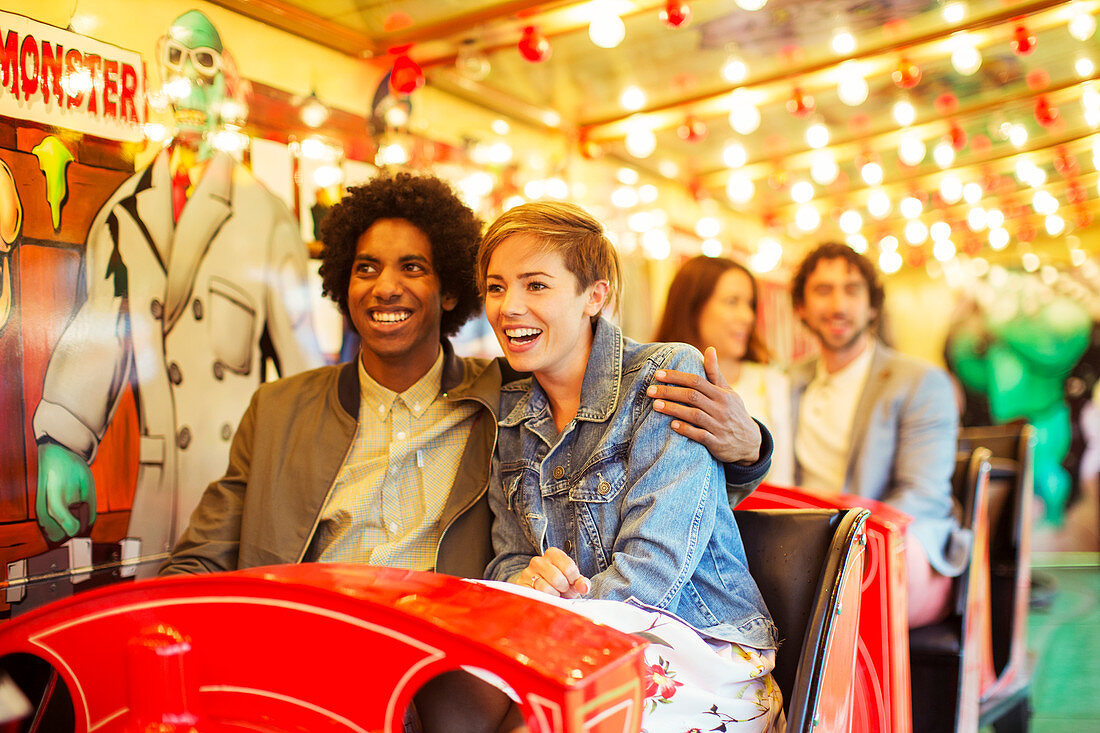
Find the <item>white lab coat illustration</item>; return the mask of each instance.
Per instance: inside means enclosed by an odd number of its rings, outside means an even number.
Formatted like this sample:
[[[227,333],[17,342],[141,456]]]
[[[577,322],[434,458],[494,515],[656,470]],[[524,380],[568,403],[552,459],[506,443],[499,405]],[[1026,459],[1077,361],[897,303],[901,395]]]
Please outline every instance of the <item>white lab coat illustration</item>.
[[[172,215],[172,192],[167,151],[162,151],[151,165],[125,181],[98,212],[89,231],[82,273],[88,296],[65,329],[48,363],[42,399],[33,421],[37,439],[50,438],[91,462],[124,390],[136,386],[140,438],[140,464],[128,535],[140,539],[142,557],[167,552],[185,527],[206,486],[226,469],[229,442],[260,378],[262,342],[269,344],[283,376],[323,363],[312,330],[306,272],[307,254],[287,208],[226,153],[213,156],[176,223]],[[139,575],[155,573],[156,563],[145,565]]]

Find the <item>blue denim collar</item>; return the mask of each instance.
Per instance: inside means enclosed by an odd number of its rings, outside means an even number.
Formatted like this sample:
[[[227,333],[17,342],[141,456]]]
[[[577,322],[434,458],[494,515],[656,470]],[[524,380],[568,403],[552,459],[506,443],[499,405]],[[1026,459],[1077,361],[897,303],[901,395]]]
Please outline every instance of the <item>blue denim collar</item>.
[[[623,356],[623,337],[620,329],[600,316],[596,321],[592,345],[582,384],[581,400],[576,419],[592,422],[605,422],[615,412],[619,399],[621,384]],[[503,386],[502,392],[517,391],[523,389],[529,390],[499,423],[503,427],[511,427],[528,420],[550,417],[548,398],[535,377]]]

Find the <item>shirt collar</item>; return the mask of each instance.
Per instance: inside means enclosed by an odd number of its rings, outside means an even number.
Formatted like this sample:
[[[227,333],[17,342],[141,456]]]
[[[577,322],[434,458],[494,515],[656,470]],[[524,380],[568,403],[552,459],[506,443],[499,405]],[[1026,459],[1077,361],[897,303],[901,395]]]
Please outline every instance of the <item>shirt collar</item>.
[[[400,398],[415,418],[420,418],[440,393],[444,359],[443,349],[441,349],[435,361],[426,374],[402,393],[395,392],[381,385],[371,377],[364,367],[361,359],[357,357],[362,404],[361,413],[366,412],[377,415],[379,420],[387,419],[396,399]]]
[[[581,399],[576,419],[602,423],[613,414],[617,406],[621,384],[623,349],[623,337],[620,329],[601,316],[596,322],[592,345],[582,382]],[[532,377],[529,383],[526,379],[513,385],[530,385],[529,391],[519,401],[504,419],[500,421],[500,426],[513,426],[529,419],[549,414],[549,401],[537,380]]]
[[[823,359],[818,359],[815,374],[812,381],[819,384],[843,385],[862,384],[869,372],[875,349],[875,343],[872,339],[864,350],[854,359],[836,372],[829,373],[826,369]]]

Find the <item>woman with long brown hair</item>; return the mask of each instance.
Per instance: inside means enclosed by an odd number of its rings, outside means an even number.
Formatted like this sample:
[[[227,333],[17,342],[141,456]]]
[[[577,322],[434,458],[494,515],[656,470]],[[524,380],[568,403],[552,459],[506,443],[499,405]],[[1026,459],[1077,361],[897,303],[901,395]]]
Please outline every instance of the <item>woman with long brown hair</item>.
[[[683,341],[702,351],[709,347],[715,348],[722,373],[743,400],[749,413],[767,427],[774,441],[772,468],[766,479],[773,483],[789,485],[793,482],[793,439],[791,425],[789,380],[780,368],[769,365],[770,355],[757,328],[756,308],[758,297],[757,283],[747,268],[730,259],[699,256],[687,261],[676,274],[670,286],[663,315],[654,340],[665,342]]]

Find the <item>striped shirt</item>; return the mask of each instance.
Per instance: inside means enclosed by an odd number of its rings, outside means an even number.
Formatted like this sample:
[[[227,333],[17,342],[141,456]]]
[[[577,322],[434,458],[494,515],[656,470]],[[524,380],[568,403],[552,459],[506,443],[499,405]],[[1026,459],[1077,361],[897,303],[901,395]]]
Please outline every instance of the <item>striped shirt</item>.
[[[439,520],[458,470],[458,466],[478,410],[474,403],[451,403],[441,391],[443,357],[442,349],[433,366],[420,380],[399,395],[370,378],[359,359],[361,397],[358,427],[354,441],[327,499],[311,550],[311,559],[329,562],[346,562],[425,570],[434,569],[440,532]]]

